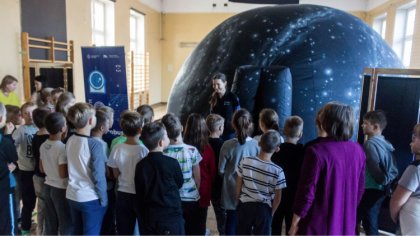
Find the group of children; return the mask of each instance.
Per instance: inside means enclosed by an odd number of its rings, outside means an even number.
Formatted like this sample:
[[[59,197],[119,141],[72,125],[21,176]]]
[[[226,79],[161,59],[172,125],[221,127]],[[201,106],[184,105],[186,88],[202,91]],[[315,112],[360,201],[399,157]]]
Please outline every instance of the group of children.
[[[198,114],[190,114],[184,127],[177,116],[168,112],[160,121],[153,121],[153,109],[145,104],[134,111],[126,111],[120,114],[120,125],[123,135],[112,140],[105,140],[104,136],[113,124],[114,110],[105,106],[94,107],[86,103],[74,103],[74,97],[66,92],[59,97],[54,112],[47,106],[38,107],[29,101],[20,108],[24,123],[14,130],[6,125],[6,109],[0,102],[0,128],[5,127],[4,135],[0,135],[1,192],[0,201],[9,202],[10,208],[1,208],[1,234],[16,234],[18,229],[16,222],[20,212],[21,234],[28,234],[31,227],[32,214],[38,197],[38,234],[133,234],[138,223],[140,234],[206,235],[207,210],[211,203],[215,212],[219,234],[282,234],[283,219],[288,233],[292,223],[293,212],[292,208],[299,181],[300,170],[304,157],[305,146],[298,143],[303,131],[303,120],[297,116],[288,117],[282,130],[285,140],[280,136],[278,117],[273,109],[263,109],[260,114],[259,125],[264,134],[256,138],[252,138],[254,127],[251,114],[245,109],[239,109],[233,115],[232,126],[235,131],[235,139],[222,140],[224,118],[216,114],[210,114],[206,119]],[[358,220],[362,220],[366,229],[377,230],[377,206],[382,203],[385,188],[396,176],[395,164],[392,155],[393,149],[380,134],[385,127],[381,121],[384,117],[383,112],[373,111],[364,116],[363,130],[369,138],[365,145],[368,165],[366,183],[376,181],[375,191],[367,191],[361,202],[367,202],[359,211]],[[378,153],[375,148],[379,145],[384,147],[383,152]],[[18,208],[22,200],[22,211]],[[17,163],[19,171],[15,171]]]

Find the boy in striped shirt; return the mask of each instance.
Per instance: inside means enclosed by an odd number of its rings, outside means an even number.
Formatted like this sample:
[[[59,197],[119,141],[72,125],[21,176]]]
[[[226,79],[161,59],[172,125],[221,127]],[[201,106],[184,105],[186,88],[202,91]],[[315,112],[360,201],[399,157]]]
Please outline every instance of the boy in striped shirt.
[[[262,135],[259,145],[261,148],[260,154],[256,157],[244,157],[240,162],[237,169],[237,184],[236,191],[239,202],[237,209],[238,224],[237,225],[237,235],[270,235],[272,217],[280,203],[281,197],[281,189],[286,187],[286,183],[283,171],[280,167],[271,162],[271,157],[273,153],[279,150],[280,140],[280,136],[277,131],[271,130]]]

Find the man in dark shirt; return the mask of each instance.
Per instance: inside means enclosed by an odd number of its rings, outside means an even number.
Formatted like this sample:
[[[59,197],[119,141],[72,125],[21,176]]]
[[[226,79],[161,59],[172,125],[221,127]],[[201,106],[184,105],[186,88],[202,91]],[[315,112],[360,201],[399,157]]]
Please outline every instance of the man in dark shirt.
[[[135,174],[136,197],[138,202],[137,211],[140,217],[140,235],[184,235],[184,221],[182,215],[182,209],[179,191],[183,184],[183,175],[177,160],[167,156],[163,155],[163,149],[169,145],[169,140],[164,126],[160,123],[154,122],[143,127],[141,138],[146,147],[150,150],[149,154],[137,164]]]

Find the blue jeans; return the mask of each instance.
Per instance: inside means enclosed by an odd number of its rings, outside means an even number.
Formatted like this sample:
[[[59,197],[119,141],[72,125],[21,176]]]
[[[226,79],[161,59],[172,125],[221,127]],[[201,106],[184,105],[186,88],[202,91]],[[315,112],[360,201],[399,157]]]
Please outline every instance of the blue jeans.
[[[67,199],[70,209],[70,211],[73,223],[73,235],[99,235],[100,233],[103,218],[107,208],[100,205],[99,199],[85,202],[78,202],[68,199]]]
[[[226,220],[225,231],[226,235],[236,235],[236,231],[237,217],[237,211],[235,210],[226,210]]]
[[[358,208],[358,212],[357,223],[360,223],[360,219],[362,222],[362,224],[365,231],[366,235],[378,235],[379,226],[378,225],[378,220],[381,207],[384,200],[386,196],[384,191],[373,189],[365,189],[363,196]]]

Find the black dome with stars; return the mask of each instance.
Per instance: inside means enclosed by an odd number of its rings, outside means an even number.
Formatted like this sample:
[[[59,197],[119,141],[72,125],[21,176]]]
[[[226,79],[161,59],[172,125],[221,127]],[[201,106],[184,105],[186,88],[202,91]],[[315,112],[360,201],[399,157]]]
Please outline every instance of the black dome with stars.
[[[204,38],[185,62],[178,74],[170,95],[168,106],[168,110],[180,116],[183,121],[190,113],[195,112],[207,115],[209,110],[208,100],[212,92],[211,76],[216,72],[222,72],[227,75],[229,88],[231,88],[236,68],[243,65],[250,65],[263,67],[278,66],[284,66],[289,68],[292,76],[292,114],[301,116],[305,120],[304,131],[304,142],[316,136],[314,121],[316,111],[329,101],[337,101],[352,105],[358,113],[361,93],[361,85],[363,69],[369,67],[396,68],[403,68],[401,63],[394,52],[376,32],[358,18],[342,11],[327,7],[312,5],[282,5],[255,9],[231,17],[218,26]],[[257,97],[256,100],[268,98]]]

